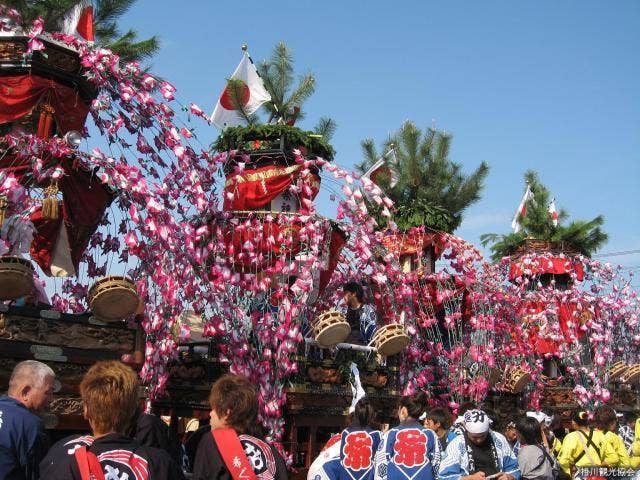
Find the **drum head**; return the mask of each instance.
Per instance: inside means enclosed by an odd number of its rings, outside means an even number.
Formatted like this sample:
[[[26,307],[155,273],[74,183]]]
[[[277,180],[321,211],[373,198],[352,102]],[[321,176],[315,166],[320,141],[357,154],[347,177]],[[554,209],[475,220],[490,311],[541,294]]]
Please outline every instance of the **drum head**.
[[[140,301],[137,293],[131,283],[127,283],[120,281],[112,281],[97,286],[94,291],[94,295],[90,301],[90,306],[93,313],[99,318],[110,321],[116,321],[121,320],[135,313],[138,307]]]
[[[339,343],[343,342],[348,336],[351,331],[349,324],[345,322],[338,322],[330,325],[324,328],[316,334],[316,342],[323,347],[332,347]]]
[[[378,352],[383,356],[391,356],[399,353],[408,345],[410,340],[408,336],[404,334],[399,335],[395,335],[380,342],[379,346],[377,348]]]
[[[0,266],[0,300],[13,300],[28,295],[32,292],[34,284],[33,281],[33,268],[29,262],[19,258],[9,257],[3,257]]]

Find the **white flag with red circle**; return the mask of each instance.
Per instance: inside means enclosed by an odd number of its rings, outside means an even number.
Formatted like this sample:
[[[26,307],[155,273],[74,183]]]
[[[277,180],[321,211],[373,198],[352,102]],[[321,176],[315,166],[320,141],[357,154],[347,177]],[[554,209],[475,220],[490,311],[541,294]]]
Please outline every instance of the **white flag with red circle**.
[[[265,88],[261,79],[249,55],[245,53],[240,63],[234,72],[230,79],[239,80],[243,83],[241,98],[242,108],[246,115],[250,115],[256,112],[264,102],[271,101],[271,97]],[[212,123],[220,129],[232,126],[236,126],[246,124],[246,120],[240,111],[236,109],[236,105],[232,99],[229,89],[229,84],[227,84],[218,101],[211,117]]]
[[[548,207],[548,211],[552,221],[553,224],[556,228],[558,225],[558,214],[556,205],[555,200],[555,198],[553,198]]]
[[[512,220],[512,226],[514,233],[518,233],[521,229],[521,221],[526,215],[526,205],[529,200],[533,197],[533,193],[530,188],[529,184],[527,184],[527,187],[519,206]]]
[[[61,31],[66,34],[78,36],[88,41],[92,42],[94,41],[93,14],[93,6],[91,0],[81,0],[67,12],[62,21]]]

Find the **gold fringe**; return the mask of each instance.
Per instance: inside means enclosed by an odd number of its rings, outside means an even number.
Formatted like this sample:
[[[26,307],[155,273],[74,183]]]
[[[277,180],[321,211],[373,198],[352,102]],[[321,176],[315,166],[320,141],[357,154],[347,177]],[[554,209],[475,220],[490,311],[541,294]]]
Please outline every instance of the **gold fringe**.
[[[59,218],[59,207],[57,195],[59,190],[56,183],[52,183],[50,186],[45,189],[45,197],[42,201],[42,218],[45,219],[54,220]]]

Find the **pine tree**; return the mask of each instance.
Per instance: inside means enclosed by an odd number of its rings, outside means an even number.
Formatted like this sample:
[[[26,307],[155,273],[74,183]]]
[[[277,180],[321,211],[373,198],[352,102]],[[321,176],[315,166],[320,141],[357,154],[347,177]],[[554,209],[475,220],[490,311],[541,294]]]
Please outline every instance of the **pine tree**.
[[[136,31],[131,29],[123,34],[118,28],[117,21],[122,16],[132,7],[136,0],[93,0],[94,10],[94,32],[97,46],[107,48],[119,55],[124,62],[135,61],[141,61],[151,58],[160,48],[158,37],[154,36],[144,40],[138,40]],[[79,0],[1,0],[4,4],[17,10],[22,16],[26,26],[39,16],[43,18],[46,31],[56,31],[60,29],[60,24],[66,13],[77,4]]]
[[[271,96],[272,100],[264,104],[264,108],[269,115],[267,123],[277,122],[291,125],[305,118],[305,113],[302,109],[303,104],[315,91],[316,80],[314,74],[310,72],[300,77],[294,89],[294,63],[291,51],[284,42],[279,42],[274,48],[270,59],[259,64],[257,68],[266,89]],[[331,118],[322,117],[314,129],[315,133],[322,135],[325,140],[329,141],[335,132],[336,124]]]
[[[527,171],[524,177],[533,194],[531,199],[526,204],[526,215],[521,220],[521,232],[504,235],[491,233],[482,235],[480,240],[484,246],[491,244],[492,257],[494,261],[498,261],[503,257],[511,254],[527,239],[533,239],[554,242],[564,242],[569,244],[586,256],[590,256],[608,241],[608,235],[600,228],[604,222],[604,217],[600,215],[589,221],[576,220],[565,226],[561,223],[567,220],[568,214],[563,208],[558,211],[558,226],[554,225],[548,210],[550,195],[548,189],[540,183],[537,173],[533,171]]]
[[[394,220],[401,230],[424,225],[439,230],[451,232],[458,228],[462,220],[465,209],[480,199],[480,193],[489,170],[487,163],[483,161],[478,168],[469,175],[462,173],[462,165],[448,159],[452,138],[450,134],[430,128],[424,134],[412,121],[406,121],[396,133],[383,143],[383,153],[387,152],[394,146],[396,166],[399,176],[397,184],[392,188],[390,175],[380,175],[379,180],[380,186],[395,204]],[[363,173],[381,157],[372,139],[366,139],[361,142],[365,160],[356,167]],[[382,228],[387,223],[376,207],[372,203],[371,211]]]

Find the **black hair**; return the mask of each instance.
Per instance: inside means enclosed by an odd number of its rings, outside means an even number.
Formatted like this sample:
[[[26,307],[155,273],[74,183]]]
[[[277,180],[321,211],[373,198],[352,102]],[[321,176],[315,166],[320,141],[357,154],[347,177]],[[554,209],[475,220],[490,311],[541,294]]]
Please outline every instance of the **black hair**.
[[[373,427],[375,420],[376,413],[374,408],[369,399],[365,397],[357,402],[355,406],[355,410],[350,418],[350,425],[364,428],[367,427]]]
[[[542,436],[540,424],[535,418],[524,416],[519,418],[516,424],[517,431],[521,437],[524,444],[531,445],[537,445],[542,443]]]
[[[442,408],[434,408],[427,412],[427,419],[431,419],[435,423],[439,423],[441,428],[447,430],[451,425],[451,417],[450,413],[446,410]]]
[[[399,406],[406,408],[409,416],[414,419],[418,419],[425,412],[426,406],[426,393],[420,391],[410,396],[404,396],[400,399]]]
[[[350,281],[345,283],[343,287],[343,291],[354,293],[358,301],[362,303],[364,302],[364,292],[363,288],[361,284],[355,281]]]
[[[589,417],[588,413],[584,411],[576,410],[573,414],[572,419],[576,424],[582,427],[588,427],[589,425]]]
[[[595,427],[605,431],[609,430],[610,425],[618,423],[618,419],[615,410],[609,406],[605,405],[601,405],[596,409],[595,414]]]
[[[463,416],[467,411],[477,409],[477,407],[475,403],[471,402],[463,402],[459,407],[458,412],[458,416]]]

